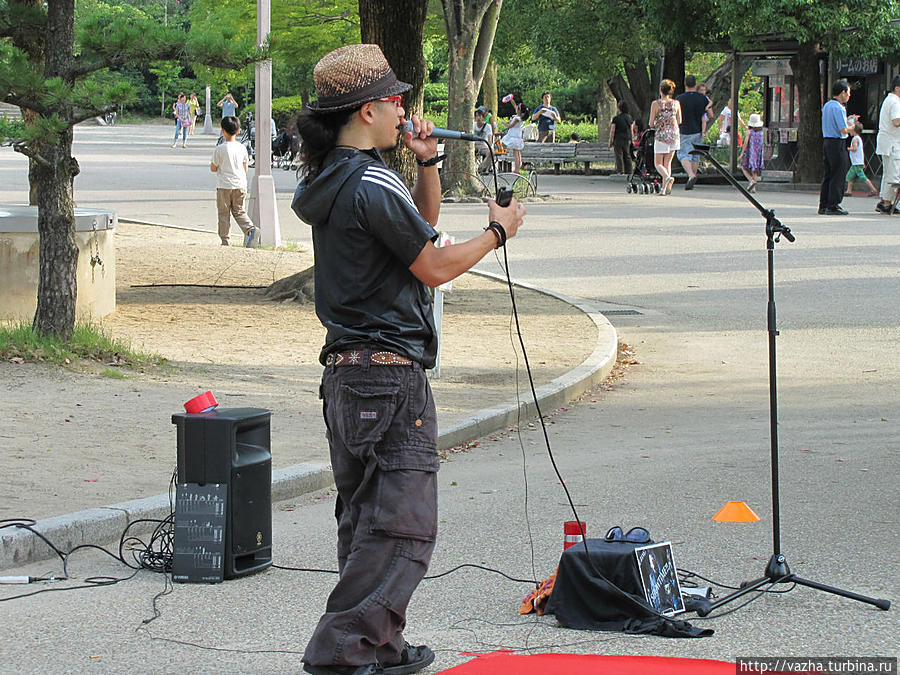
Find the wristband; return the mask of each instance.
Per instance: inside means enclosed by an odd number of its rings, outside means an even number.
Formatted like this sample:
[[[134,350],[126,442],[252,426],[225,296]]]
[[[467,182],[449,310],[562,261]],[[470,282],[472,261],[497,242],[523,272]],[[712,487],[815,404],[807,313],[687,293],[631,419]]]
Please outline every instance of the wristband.
[[[423,161],[417,158],[416,159],[417,164],[421,167],[430,167],[435,165],[439,163],[445,159],[446,155],[435,154],[435,156],[427,160]]]
[[[506,231],[500,223],[496,221],[491,221],[484,231],[490,230],[494,233],[497,239],[498,243],[495,248],[499,248],[505,245],[507,238]]]

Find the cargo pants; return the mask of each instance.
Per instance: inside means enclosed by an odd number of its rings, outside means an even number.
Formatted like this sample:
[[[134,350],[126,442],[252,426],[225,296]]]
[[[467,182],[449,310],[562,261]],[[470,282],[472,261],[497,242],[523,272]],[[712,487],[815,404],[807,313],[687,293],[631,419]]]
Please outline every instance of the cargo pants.
[[[435,543],[437,527],[437,422],[434,402],[426,375],[419,363],[408,366],[363,365],[326,367],[320,388],[334,477],[338,493],[337,504],[339,581],[333,589],[302,660],[311,665],[397,664],[406,641],[403,636],[409,599],[427,571]]]

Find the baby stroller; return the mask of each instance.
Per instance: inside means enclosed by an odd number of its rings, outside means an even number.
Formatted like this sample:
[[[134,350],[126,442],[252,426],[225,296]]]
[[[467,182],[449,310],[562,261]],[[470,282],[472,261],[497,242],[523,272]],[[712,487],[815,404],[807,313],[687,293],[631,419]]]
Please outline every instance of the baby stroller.
[[[294,157],[294,143],[292,138],[287,131],[282,131],[272,140],[272,158],[273,166],[277,167],[281,167],[287,170],[289,169]]]
[[[633,170],[626,183],[626,193],[636,193],[648,194],[659,193],[661,188],[661,177],[655,168],[654,149],[655,131],[651,128],[642,132],[637,148],[634,154]]]

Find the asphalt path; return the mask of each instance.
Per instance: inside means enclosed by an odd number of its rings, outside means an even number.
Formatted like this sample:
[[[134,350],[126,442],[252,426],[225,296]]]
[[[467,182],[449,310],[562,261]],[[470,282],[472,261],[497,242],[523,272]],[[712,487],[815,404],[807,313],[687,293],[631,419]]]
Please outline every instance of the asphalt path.
[[[508,246],[511,277],[600,305],[639,361],[610,391],[600,390],[552,417],[548,429],[552,451],[590,535],[599,536],[611,525],[646,525],[657,540],[672,540],[678,565],[730,585],[760,575],[773,548],[769,421],[766,243],[763,218],[729,186],[677,188],[670,197],[626,195],[623,182],[604,177],[540,176],[539,190],[553,199],[528,205],[526,224]],[[762,188],[757,196],[795,233],[796,243],[778,242],[774,251],[779,423],[781,550],[800,577],[897,601],[898,510],[900,218],[875,215],[873,199],[846,198],[847,218],[816,215],[817,194]],[[1,648],[18,672],[119,672],[123,669],[208,672],[275,673],[299,671],[299,657],[333,580],[329,575],[275,570],[216,586],[180,586],[156,603],[162,616],[150,623],[152,597],[164,588],[162,579],[149,573],[110,588],[47,594],[0,604]],[[408,638],[439,650],[433,673],[467,659],[460,653],[507,648],[594,653],[632,653],[729,659],[739,655],[897,655],[898,614],[807,588],[756,597],[750,605],[707,623],[718,630],[713,638],[687,641],[557,629],[552,618],[522,619],[514,611],[529,586],[469,568],[424,584],[410,606]],[[472,562],[499,569],[517,578],[542,578],[553,571],[562,545],[562,523],[572,517],[539,429],[525,426],[522,434],[498,434],[444,465],[440,475],[442,516],[433,572]],[[75,149],[83,170],[75,185],[80,206],[113,206],[121,216],[215,229],[212,181],[205,172],[214,139],[193,139],[186,150],[169,148],[170,127],[77,129]],[[276,564],[300,567],[333,566],[332,495],[322,493],[275,505]],[[442,209],[441,228],[462,240],[487,224],[484,206],[454,203]],[[282,237],[308,243],[309,230],[288,211],[293,176],[275,170]],[[0,149],[0,201],[23,201],[22,161]],[[728,500],[744,500],[761,516],[759,523],[714,523],[711,516]],[[120,574],[122,569],[87,551],[77,561],[76,576]],[[489,257],[478,267],[497,273],[499,261]],[[53,565],[44,562],[20,573],[41,574]]]

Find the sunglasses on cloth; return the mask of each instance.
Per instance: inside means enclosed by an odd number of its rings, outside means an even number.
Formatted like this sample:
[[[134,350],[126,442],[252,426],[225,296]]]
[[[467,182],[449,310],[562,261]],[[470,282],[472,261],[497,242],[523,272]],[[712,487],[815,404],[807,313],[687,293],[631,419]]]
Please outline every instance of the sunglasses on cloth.
[[[625,541],[635,543],[646,543],[650,541],[650,534],[648,530],[642,527],[633,527],[627,533],[623,533],[623,529],[618,525],[609,529],[605,537],[606,541]]]
[[[393,102],[396,107],[402,107],[402,101],[403,97],[401,93],[397,95],[381,98],[377,99],[382,102]]]

